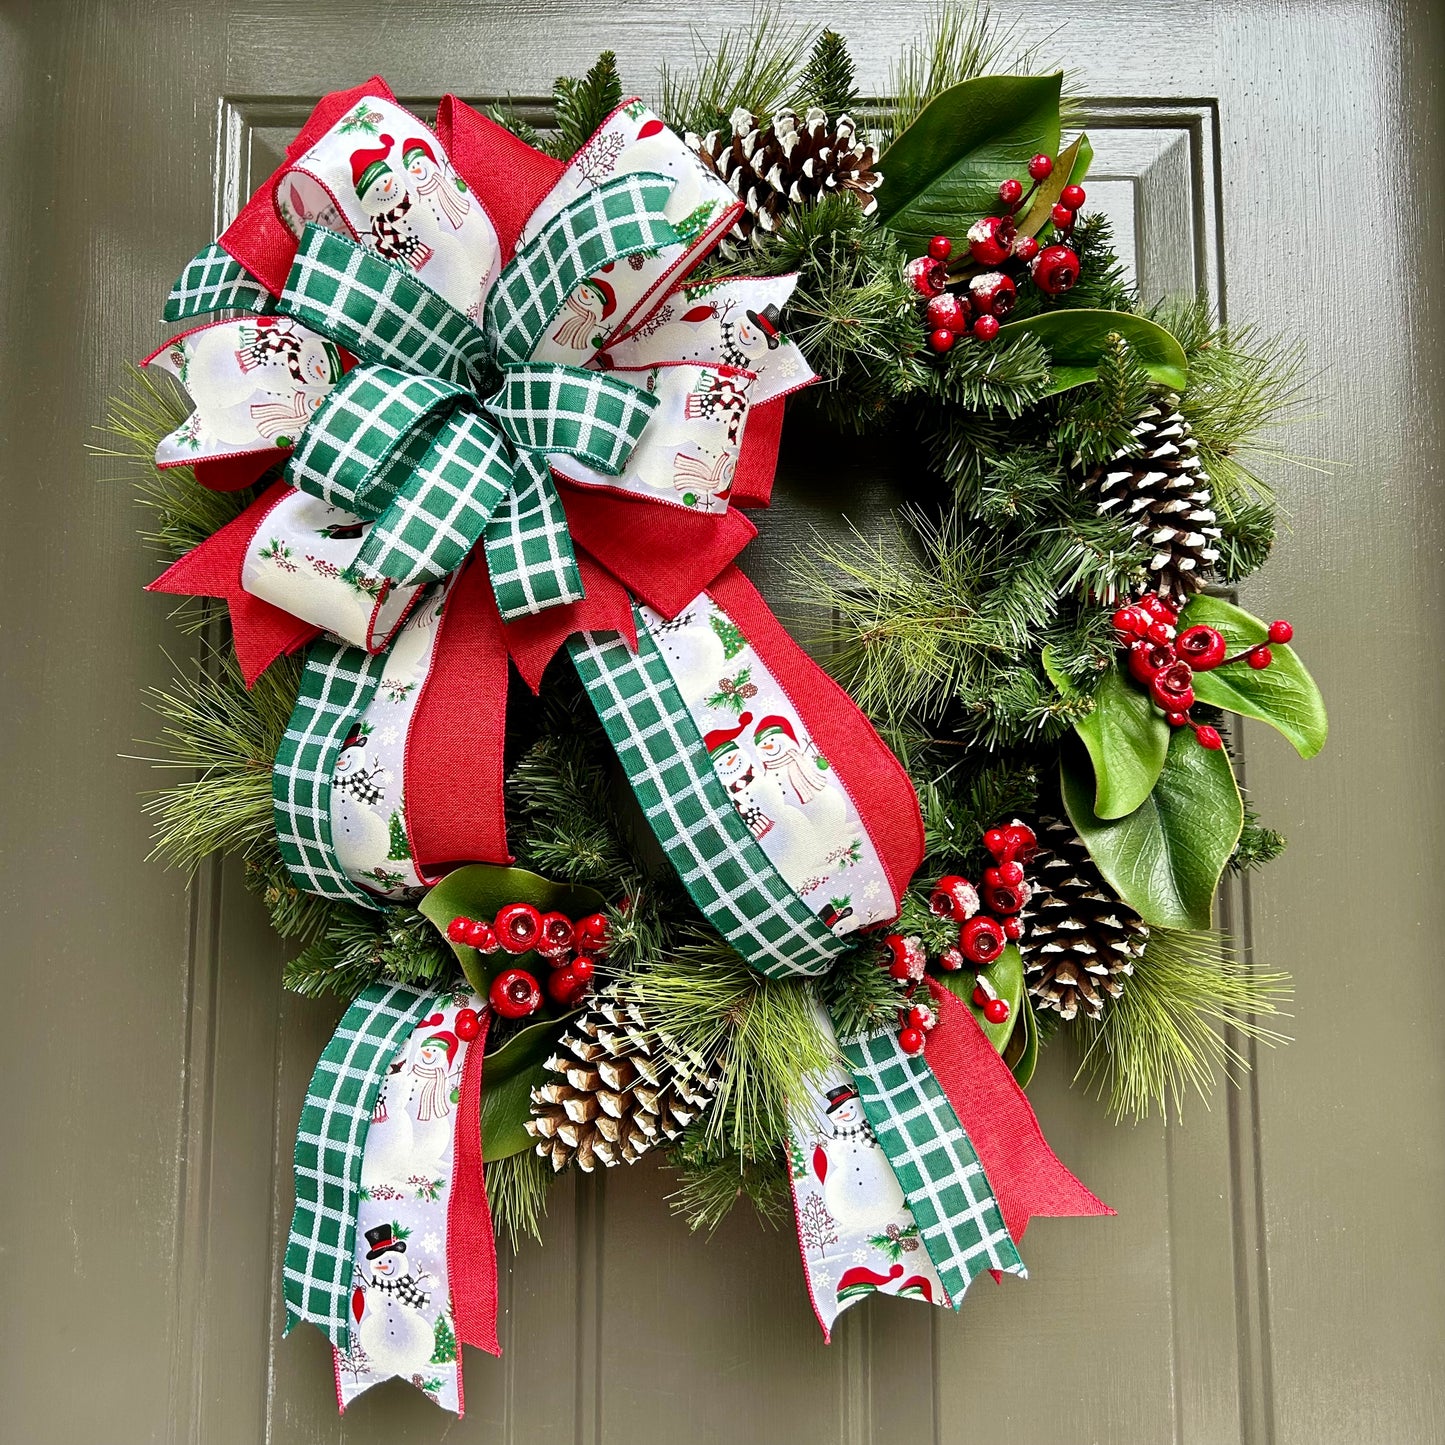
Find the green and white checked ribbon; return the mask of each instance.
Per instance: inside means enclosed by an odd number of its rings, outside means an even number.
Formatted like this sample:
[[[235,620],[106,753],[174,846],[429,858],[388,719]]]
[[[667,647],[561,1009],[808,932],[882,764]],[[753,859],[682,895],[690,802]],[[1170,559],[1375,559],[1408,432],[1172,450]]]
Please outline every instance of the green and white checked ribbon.
[[[186,266],[174,285],[163,308],[162,317],[167,323],[221,310],[244,310],[259,314],[271,314],[275,309],[275,300],[262,284],[258,282],[215,241],[201,250]]]
[[[742,821],[714,770],[696,724],[640,612],[634,607],[639,640],[635,655],[617,633],[579,633],[568,640],[570,654],[646,817],[686,888],[712,924],[761,974],[776,978],[824,973],[846,944],[829,931],[783,879]]]
[[[886,1031],[841,1042],[840,1049],[857,1085],[866,1116],[891,1165],[920,1230],[921,1238],[956,1309],[969,1285],[980,1272],[990,1269],[1026,1277],[1027,1271],[1003,1221],[998,1202],[970,1140],[925,1058],[903,1054],[894,1032]]]
[[[308,650],[300,691],[273,765],[273,815],[282,858],[295,881],[308,892],[376,909],[376,901],[346,876],[337,861],[332,840],[330,798],[331,778],[343,743],[352,723],[359,719],[375,693],[387,660],[386,654],[372,654],[331,639],[319,639]]]
[[[405,986],[382,983],[369,986],[351,1003],[317,1064],[309,1084],[297,1133],[294,1156],[295,1202],[282,1274],[288,1330],[302,1319],[317,1324],[339,1350],[348,1350],[350,1331],[348,1307],[352,1284],[357,1207],[364,1151],[371,1115],[387,1067],[414,1028],[440,1001],[437,996]]]

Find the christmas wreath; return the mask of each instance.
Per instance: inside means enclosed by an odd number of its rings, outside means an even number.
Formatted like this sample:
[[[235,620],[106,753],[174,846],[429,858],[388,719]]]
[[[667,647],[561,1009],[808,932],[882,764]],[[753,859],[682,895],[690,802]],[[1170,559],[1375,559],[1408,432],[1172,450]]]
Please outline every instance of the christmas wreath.
[[[1295,394],[1289,351],[1217,322],[1198,299],[1142,309],[1087,198],[1088,137],[1070,133],[1062,84],[971,12],[945,6],[896,67],[887,104],[860,100],[844,41],[764,20],[664,77],[657,107],[626,97],[612,55],[556,86],[553,130],[447,97],[428,126],[377,80],[326,96],[239,217],[183,269],[162,315],[187,327],[152,354],[111,415],[169,565],[151,590],[185,598],[181,623],[203,635],[201,663],[157,695],[163,764],[194,771],[150,800],[161,856],[183,866],[231,853],[296,953],[284,983],[349,1001],[310,1082],[296,1138],[296,1203],[283,1268],[288,1321],[313,1320],[334,1344],[339,1404],[395,1374],[460,1412],[462,1342],[497,1351],[495,1230],[538,1234],[551,1179],[660,1153],[680,1177],[672,1203],[704,1229],[745,1194],[766,1217],[794,1217],[807,1289],[825,1335],[842,1309],[876,1291],[955,1308],[978,1273],[1025,1273],[1018,1247],[1030,1215],[1109,1213],[1045,1145],[1023,1091],[1045,1043],[1069,1033],[1116,1114],[1174,1107],[1267,1030],[1283,980],[1246,969],[1212,924],[1220,878],[1280,851],[1236,786],[1227,715],[1263,720],[1310,757],[1325,743],[1324,708],[1282,621],[1258,621],[1222,595],[1268,556],[1275,510],[1246,448]],[[735,565],[770,497],[785,412],[804,414],[823,466],[861,431],[889,438],[894,530],[808,551],[787,604],[806,652]]]

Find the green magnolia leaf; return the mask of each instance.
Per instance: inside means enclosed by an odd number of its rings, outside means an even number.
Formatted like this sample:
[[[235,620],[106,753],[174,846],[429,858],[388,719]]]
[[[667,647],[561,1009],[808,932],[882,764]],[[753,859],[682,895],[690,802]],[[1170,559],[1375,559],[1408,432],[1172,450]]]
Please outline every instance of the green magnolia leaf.
[[[941,975],[939,981],[968,1006],[991,1044],[1002,1055],[1009,1044],[1022,1009],[1021,1002],[1024,991],[1024,972],[1022,958],[1017,948],[1011,943],[991,966],[974,972],[967,969]],[[999,997],[1009,1003],[1009,1016],[1002,1024],[992,1024],[985,1019],[982,1009],[973,1003],[972,994],[979,977],[987,979]]]
[[[1175,390],[1183,390],[1188,380],[1187,358],[1178,340],[1162,326],[1146,317],[1126,312],[1080,308],[1055,310],[1002,325],[998,336],[1001,342],[1028,334],[1036,336],[1048,350],[1054,368],[1050,395],[1095,380],[1098,362],[1115,334],[1122,337],[1141,366],[1154,380]]]
[[[1023,216],[1018,219],[1017,226],[1020,235],[1036,236],[1052,225],[1051,212],[1067,184],[1081,184],[1092,162],[1093,149],[1086,135],[1082,134],[1058,155],[1054,168],[1049,177],[1038,189]],[[1030,182],[1021,175],[1020,179],[1026,187]]]
[[[1066,748],[1060,760],[1064,803],[1072,823],[1098,868],[1120,898],[1152,926],[1197,930],[1210,928],[1218,882],[1241,834],[1244,810],[1227,753],[1200,747],[1189,729],[1174,730],[1165,765],[1149,797],[1132,813],[1120,819],[1103,819],[1093,810],[1094,780],[1086,754],[1078,747]]]
[[[1264,721],[1285,736],[1305,760],[1319,753],[1327,740],[1328,722],[1321,692],[1291,647],[1271,644],[1273,661],[1269,667],[1256,671],[1243,662],[1195,674],[1193,682],[1196,697],[1200,702]],[[1179,628],[1206,624],[1224,635],[1231,654],[1267,640],[1268,625],[1220,598],[1200,594],[1192,599],[1181,614]]]
[[[1020,1087],[1026,1088],[1034,1073],[1039,1055],[1039,1041],[1037,1021],[1029,995],[1026,989],[1020,995],[1020,1019],[1003,1054],[1004,1061],[1009,1067]]]
[[[1115,663],[1104,677],[1094,695],[1094,710],[1074,725],[1090,754],[1097,783],[1094,811],[1102,819],[1116,819],[1134,812],[1150,794],[1163,769],[1170,745],[1171,729],[1146,692],[1136,685],[1121,666]]]
[[[493,1082],[484,1075],[480,1112],[480,1123],[484,1162],[491,1162],[517,1154],[533,1147],[535,1142],[525,1130],[525,1121],[530,1115],[530,1096],[532,1088],[545,1082],[547,1071],[543,1059],[502,1080]]]
[[[997,213],[999,184],[1036,152],[1058,153],[1060,138],[1059,100],[1062,76],[981,76],[952,87],[935,98],[895,140],[878,163],[885,178],[878,191],[878,220],[898,237],[910,255],[922,254],[933,235],[944,234],[959,240],[979,217]]]
[[[475,863],[455,870],[430,889],[418,907],[445,937],[448,925],[459,916],[491,921],[502,906],[512,902],[529,902],[544,912],[559,911],[574,920],[605,909],[603,896],[588,887],[553,882],[527,870]],[[541,964],[535,950],[519,955],[503,953],[485,955],[467,945],[447,939],[474,991],[485,997],[491,978],[505,967],[520,967],[536,973]],[[543,1016],[555,1019],[560,1014],[544,1004]]]

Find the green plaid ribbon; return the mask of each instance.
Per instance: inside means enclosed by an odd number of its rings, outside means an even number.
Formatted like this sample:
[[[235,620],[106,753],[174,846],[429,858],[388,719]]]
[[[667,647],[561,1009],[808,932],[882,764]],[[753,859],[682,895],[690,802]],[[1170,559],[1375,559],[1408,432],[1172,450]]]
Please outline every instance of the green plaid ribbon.
[[[697,726],[641,614],[635,607],[639,642],[635,655],[616,633],[579,633],[568,640],[570,655],[621,762],[644,813],[687,890],[713,925],[759,973],[776,978],[823,973],[844,947],[783,879],[744,824],[713,768]]]
[[[273,815],[282,858],[295,881],[308,892],[377,909],[377,902],[345,875],[335,855],[331,830],[330,787],[336,761],[350,726],[362,716],[380,681],[388,657],[323,638],[309,647],[299,694],[272,767]]]
[[[565,512],[544,459],[520,452],[516,460],[517,482],[484,530],[485,556],[501,619],[508,621],[554,606],[580,600],[584,593],[567,526]]]
[[[670,178],[656,173],[634,172],[596,186],[559,212],[531,240],[523,244],[503,270],[485,306],[486,326],[497,335],[497,356],[504,364],[528,359],[553,318],[580,283],[619,259],[677,244],[681,239],[662,213],[675,184]]]
[[[271,314],[276,308],[272,295],[217,243],[213,242],[202,249],[186,266],[173,286],[163,309],[162,319],[171,322],[221,310],[244,310],[259,314]]]
[[[288,1330],[300,1320],[317,1324],[340,1351],[350,1348],[349,1302],[353,1277],[356,1219],[363,1156],[371,1116],[386,1068],[414,1028],[440,1001],[438,996],[405,986],[380,983],[367,988],[351,1003],[317,1064],[309,1084],[297,1132],[294,1156],[295,1202],[282,1274]]]
[[[893,1032],[886,1031],[841,1042],[841,1051],[857,1085],[866,1116],[898,1180],[938,1274],[957,1310],[971,1281],[986,1268],[1025,1277],[1027,1272],[1005,1225],[993,1190],[964,1128],[923,1056],[904,1055]]]

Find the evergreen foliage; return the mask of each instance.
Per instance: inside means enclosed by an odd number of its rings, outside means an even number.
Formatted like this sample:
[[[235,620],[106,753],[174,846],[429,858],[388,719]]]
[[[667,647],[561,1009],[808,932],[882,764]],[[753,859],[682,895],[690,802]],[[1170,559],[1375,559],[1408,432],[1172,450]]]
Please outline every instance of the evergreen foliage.
[[[818,37],[802,73],[796,103],[802,112],[811,106],[820,107],[831,119],[856,109],[859,101],[854,65],[845,39],[830,29],[825,29]]]
[[[561,160],[570,159],[617,107],[624,98],[614,52],[607,49],[581,79],[558,77],[553,89],[557,133],[548,149]]]

